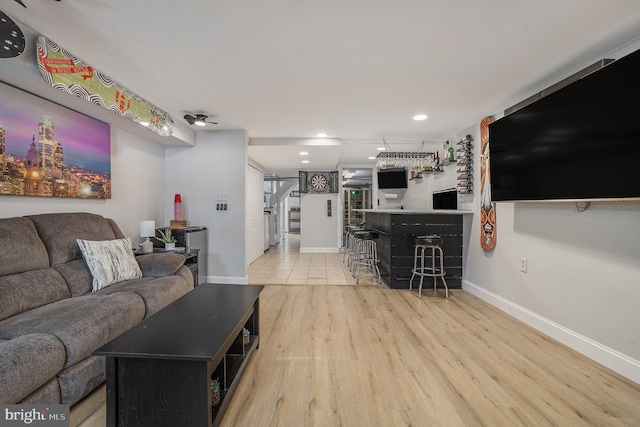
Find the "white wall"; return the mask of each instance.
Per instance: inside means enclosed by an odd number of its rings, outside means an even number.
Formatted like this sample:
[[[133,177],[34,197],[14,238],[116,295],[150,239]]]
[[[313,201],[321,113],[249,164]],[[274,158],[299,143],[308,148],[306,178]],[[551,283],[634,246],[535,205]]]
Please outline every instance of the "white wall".
[[[407,190],[379,190],[378,194],[381,199],[381,209],[383,205],[395,208],[400,204],[406,209],[415,210],[429,210],[433,208],[432,194],[435,192],[457,188],[457,171],[458,167],[455,163],[442,166],[442,173],[425,174],[422,178],[409,180]],[[467,135],[472,134],[474,147],[479,143],[479,136],[474,134],[475,128],[471,127],[454,136],[449,139],[455,148],[457,143]],[[474,195],[472,194],[464,195],[458,194],[458,209],[470,209],[473,207]],[[402,195],[398,200],[387,200],[385,203],[382,199],[384,194],[395,192]]]
[[[479,217],[475,214],[471,228],[471,239],[465,263],[464,287],[567,344],[640,383],[640,311],[637,306],[640,301],[640,203],[612,203],[600,202],[592,204],[589,210],[579,213],[572,203],[498,203],[496,212],[498,241],[495,250],[485,253],[480,247]],[[520,257],[527,257],[527,273],[519,272]]]
[[[167,147],[165,166],[166,175],[164,199],[165,203],[165,213],[168,219],[173,218],[173,198],[175,193],[180,193],[182,197],[184,216],[191,225],[206,226],[208,243],[207,266],[207,281],[217,283],[235,283],[246,284],[248,280],[245,255],[245,174],[247,162],[246,150],[247,136],[245,130],[228,130],[226,131],[198,131],[196,137],[196,146],[192,148]],[[228,211],[216,211],[216,196],[227,197]]]
[[[300,243],[300,253],[338,253],[340,245],[339,228],[340,221],[339,196],[338,192],[329,194],[301,194],[300,201],[301,211],[300,216],[301,220]],[[327,216],[327,201],[331,200],[331,217]]]
[[[409,210],[429,210],[433,208],[432,197],[433,192],[456,188],[457,184],[458,168],[456,164],[449,164],[442,167],[442,172],[438,173],[426,174],[421,178],[408,180],[407,189],[395,189],[377,190],[377,196],[379,200],[378,208],[383,209],[393,209],[402,207]],[[466,136],[470,134],[473,138],[474,150],[479,143],[479,132],[476,136],[479,128],[473,126],[449,138],[455,149],[457,143]],[[472,209],[474,200],[474,194],[467,195],[458,195],[458,209]],[[425,151],[443,150],[441,146],[434,145],[426,147]],[[374,168],[374,187],[377,187],[377,169]],[[385,198],[387,194],[397,195],[397,198]],[[374,208],[377,200],[373,200]]]
[[[464,288],[586,355],[640,384],[640,273],[640,202],[594,202],[586,212],[578,212],[574,203],[497,203],[497,244],[494,250],[485,253],[480,246],[479,214],[467,219],[465,231],[469,231],[470,238],[465,248]],[[525,274],[519,270],[521,257],[527,258],[528,270]],[[607,168],[619,167],[612,163],[599,172],[606,180]],[[475,160],[477,166],[479,158],[479,144],[476,143]],[[624,53],[640,47],[637,42],[634,47],[626,46]],[[479,198],[475,199],[473,209],[479,212]],[[476,135],[480,132],[478,127],[473,131]],[[476,170],[476,183],[480,177]],[[609,54],[605,57],[621,57]]]
[[[87,200],[64,198],[13,196],[0,196],[0,218],[43,213],[72,212],[90,212],[114,219],[126,236],[132,238],[132,244],[137,246],[139,242],[139,220],[152,219],[159,225],[164,222],[163,204],[164,168],[164,146],[111,126],[111,154],[112,198],[108,200]]]

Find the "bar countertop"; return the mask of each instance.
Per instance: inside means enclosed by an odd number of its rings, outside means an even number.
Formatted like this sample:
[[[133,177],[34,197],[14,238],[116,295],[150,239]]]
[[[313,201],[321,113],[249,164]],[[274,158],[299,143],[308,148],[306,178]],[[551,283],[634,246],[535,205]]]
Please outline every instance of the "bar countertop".
[[[354,209],[354,211],[364,212],[398,214],[406,214],[404,215],[412,214],[431,214],[452,215],[456,215],[473,214],[475,211],[467,210],[448,210],[444,209],[440,210],[431,209],[423,210],[401,209]]]

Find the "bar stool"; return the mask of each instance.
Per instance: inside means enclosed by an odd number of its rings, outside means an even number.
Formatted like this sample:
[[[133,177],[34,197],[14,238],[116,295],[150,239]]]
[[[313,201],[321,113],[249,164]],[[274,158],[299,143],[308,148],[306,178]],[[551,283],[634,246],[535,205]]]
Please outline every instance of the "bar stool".
[[[368,235],[369,231],[362,227],[356,226],[351,227],[349,233],[349,257],[347,261],[347,265],[350,271],[354,274],[355,272],[356,265],[355,261],[363,256],[363,249],[361,239],[368,237],[373,237],[373,235]],[[375,236],[377,239],[377,234]]]
[[[412,283],[415,276],[419,276],[420,278],[418,297],[421,298],[421,294],[424,277],[432,277],[434,281],[434,292],[436,289],[437,277],[441,278],[445,288],[445,298],[448,298],[448,287],[445,279],[444,262],[443,252],[441,246],[444,243],[442,237],[438,235],[427,235],[425,236],[417,236],[415,240],[414,263],[409,289],[412,290]],[[431,267],[425,267],[425,258],[430,258]],[[418,261],[420,261],[420,265],[418,267]]]
[[[354,250],[352,258],[352,275],[356,280],[356,284],[358,284],[360,271],[361,266],[365,266],[373,273],[373,277],[380,283],[380,272],[378,266],[379,261],[377,254],[377,248],[375,240],[380,235],[376,232],[372,231],[357,231],[353,233],[354,239]]]
[[[354,246],[354,242],[355,238],[353,234],[358,231],[364,231],[363,227],[356,225],[347,225],[347,238],[346,243],[345,250],[343,254],[343,263],[346,257],[348,267],[351,269],[351,262],[353,254]]]

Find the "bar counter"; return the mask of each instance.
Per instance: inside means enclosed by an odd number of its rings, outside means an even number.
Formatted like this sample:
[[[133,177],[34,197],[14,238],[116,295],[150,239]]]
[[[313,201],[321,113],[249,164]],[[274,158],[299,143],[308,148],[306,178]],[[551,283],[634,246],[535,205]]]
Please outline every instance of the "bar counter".
[[[435,234],[442,236],[444,242],[442,248],[444,255],[444,267],[446,274],[445,278],[450,289],[461,289],[463,266],[463,215],[470,215],[474,212],[467,210],[437,210],[423,211],[392,209],[367,209],[361,211],[366,213],[366,228],[378,231],[379,236],[376,241],[379,260],[379,267],[382,280],[392,289],[408,289],[413,267],[414,249],[414,240],[416,236]],[[428,289],[433,286],[432,279],[425,278],[424,287]],[[418,279],[414,279],[414,287],[417,286]],[[440,280],[437,287],[443,287]]]

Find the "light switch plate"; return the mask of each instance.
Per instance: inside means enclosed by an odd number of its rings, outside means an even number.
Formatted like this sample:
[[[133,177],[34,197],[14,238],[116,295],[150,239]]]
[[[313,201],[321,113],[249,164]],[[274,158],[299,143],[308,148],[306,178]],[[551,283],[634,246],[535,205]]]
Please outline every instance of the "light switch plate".
[[[527,258],[521,257],[520,260],[520,271],[526,273],[527,271]]]

